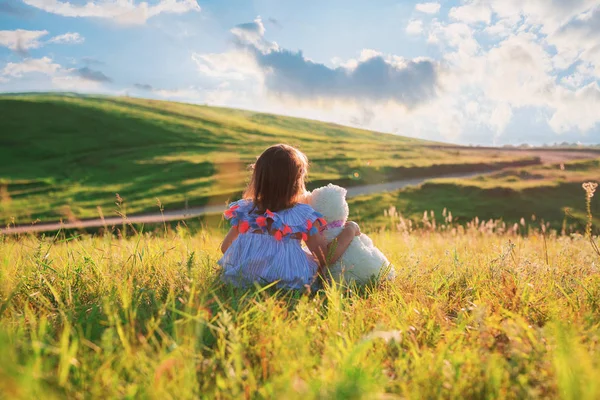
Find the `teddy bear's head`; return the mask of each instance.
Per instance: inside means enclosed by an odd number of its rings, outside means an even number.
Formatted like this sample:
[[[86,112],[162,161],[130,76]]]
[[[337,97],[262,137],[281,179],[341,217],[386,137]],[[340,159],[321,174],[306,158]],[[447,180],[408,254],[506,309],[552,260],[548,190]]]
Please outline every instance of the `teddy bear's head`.
[[[345,223],[349,214],[349,209],[346,200],[346,189],[336,185],[330,184],[329,185],[313,190],[309,198],[309,203],[315,211],[320,212],[329,224],[335,221],[342,221]]]

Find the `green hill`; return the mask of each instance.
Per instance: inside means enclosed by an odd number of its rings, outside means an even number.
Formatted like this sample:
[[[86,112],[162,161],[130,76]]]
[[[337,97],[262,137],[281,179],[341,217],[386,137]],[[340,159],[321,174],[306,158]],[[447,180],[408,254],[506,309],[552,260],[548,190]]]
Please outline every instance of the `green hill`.
[[[125,200],[126,212],[133,213],[158,210],[157,199],[169,209],[222,202],[239,194],[248,175],[248,166],[263,149],[274,143],[283,142],[298,146],[309,156],[312,164],[311,177],[313,186],[332,181],[348,185],[377,182],[434,173],[484,169],[491,164],[512,163],[517,157],[497,154],[493,160],[474,149],[462,149],[394,135],[378,133],[314,121],[229,109],[141,99],[48,94],[0,95],[0,223],[27,223],[34,221],[97,217],[102,207],[104,214],[113,214],[116,192]]]

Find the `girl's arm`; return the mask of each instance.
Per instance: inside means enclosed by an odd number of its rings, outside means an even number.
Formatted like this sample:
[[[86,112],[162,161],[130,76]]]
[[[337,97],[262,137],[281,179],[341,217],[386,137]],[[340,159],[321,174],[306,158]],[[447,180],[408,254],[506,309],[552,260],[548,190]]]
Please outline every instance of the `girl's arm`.
[[[334,263],[340,258],[349,246],[355,236],[359,236],[361,234],[359,226],[356,223],[348,221],[341,233],[332,242],[328,244],[324,236],[321,232],[317,234],[308,237],[306,244],[312,254],[316,256],[321,268]],[[328,257],[333,248],[333,252],[329,258]],[[316,226],[319,223],[315,223]]]
[[[230,246],[233,241],[237,238],[238,234],[238,232],[237,227],[232,227],[227,234],[224,239],[221,245],[221,250],[223,254],[225,253]]]

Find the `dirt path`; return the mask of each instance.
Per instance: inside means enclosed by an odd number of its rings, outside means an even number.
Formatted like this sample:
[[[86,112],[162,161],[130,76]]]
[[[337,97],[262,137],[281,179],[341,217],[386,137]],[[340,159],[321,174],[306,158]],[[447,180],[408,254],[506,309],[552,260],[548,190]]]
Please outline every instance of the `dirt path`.
[[[55,231],[62,229],[76,229],[121,226],[125,221],[119,217],[110,217],[112,218],[85,220],[74,222],[56,222],[31,225],[24,225],[1,229],[0,234],[6,234],[33,233]],[[490,173],[498,170],[441,175],[421,178],[407,179],[383,183],[357,186],[348,188],[347,197],[354,197],[362,195],[397,190],[409,186],[418,185],[428,180],[436,178],[466,178]],[[478,150],[499,153],[509,152],[540,157],[542,164],[552,164],[580,159],[600,158],[600,151],[539,150],[531,149],[522,150],[517,149],[482,148]],[[127,222],[134,224],[151,223],[158,223],[177,220],[183,220],[203,215],[222,213],[226,206],[227,205],[215,205],[195,207],[185,210],[179,210],[165,211],[162,215],[158,213],[131,216],[127,217]]]
[[[158,223],[179,220],[183,220],[203,215],[218,214],[224,211],[226,204],[220,205],[202,206],[190,208],[186,210],[178,210],[166,211],[162,214],[158,213],[154,213],[141,215],[128,216],[126,221],[120,217],[114,217],[99,219],[84,220],[73,222],[62,222],[42,223],[31,225],[23,225],[2,229],[0,233],[5,234],[35,233],[52,231],[56,231],[62,229],[77,229],[122,226],[124,222],[135,224],[150,223]],[[409,186],[418,185],[429,179],[442,177],[465,178],[490,173],[485,171],[475,173],[451,174],[433,177],[409,179],[377,184],[364,185],[348,188],[347,198],[354,197],[362,195],[395,190]]]

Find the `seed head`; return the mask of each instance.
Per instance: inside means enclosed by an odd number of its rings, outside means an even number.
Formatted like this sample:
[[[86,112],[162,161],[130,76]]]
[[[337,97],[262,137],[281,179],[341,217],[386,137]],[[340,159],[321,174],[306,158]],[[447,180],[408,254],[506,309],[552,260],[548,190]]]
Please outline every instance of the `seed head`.
[[[598,186],[598,183],[592,182],[587,182],[582,184],[583,189],[586,191],[586,194],[588,198],[592,198]]]

